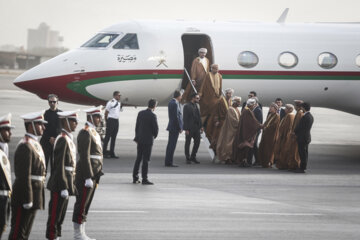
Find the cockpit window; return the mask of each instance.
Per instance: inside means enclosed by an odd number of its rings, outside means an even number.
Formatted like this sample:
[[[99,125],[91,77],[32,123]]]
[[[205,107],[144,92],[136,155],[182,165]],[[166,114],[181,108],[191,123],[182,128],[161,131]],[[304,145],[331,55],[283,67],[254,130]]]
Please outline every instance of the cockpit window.
[[[139,49],[138,41],[137,36],[137,34],[132,33],[128,33],[118,42],[112,47],[115,49]]]
[[[87,42],[80,47],[96,47],[103,48],[108,46],[113,40],[119,36],[119,34],[101,33],[99,33]]]

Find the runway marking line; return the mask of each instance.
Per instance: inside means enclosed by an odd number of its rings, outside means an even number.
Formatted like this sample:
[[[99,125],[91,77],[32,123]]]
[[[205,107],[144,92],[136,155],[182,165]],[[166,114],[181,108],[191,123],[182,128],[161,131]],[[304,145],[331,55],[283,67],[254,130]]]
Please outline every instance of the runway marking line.
[[[232,212],[229,214],[250,215],[266,215],[289,216],[322,216],[325,214],[317,213],[280,213],[262,212]]]

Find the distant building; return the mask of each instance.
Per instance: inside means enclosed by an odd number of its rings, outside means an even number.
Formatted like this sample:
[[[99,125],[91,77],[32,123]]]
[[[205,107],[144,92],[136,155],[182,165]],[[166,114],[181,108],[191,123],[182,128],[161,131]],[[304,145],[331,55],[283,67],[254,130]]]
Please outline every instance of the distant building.
[[[41,23],[37,29],[28,29],[27,50],[26,52],[23,47],[18,47],[11,45],[4,45],[0,46],[0,69],[29,69],[41,63],[68,50],[62,46],[63,39],[60,35],[58,31],[49,30],[51,28],[45,23]]]
[[[39,29],[28,29],[27,48],[27,52],[29,53],[45,55],[56,55],[64,51],[64,49],[62,45],[63,39],[60,35],[58,31],[54,31],[50,29],[50,25],[49,27],[46,23],[41,23],[38,28]]]

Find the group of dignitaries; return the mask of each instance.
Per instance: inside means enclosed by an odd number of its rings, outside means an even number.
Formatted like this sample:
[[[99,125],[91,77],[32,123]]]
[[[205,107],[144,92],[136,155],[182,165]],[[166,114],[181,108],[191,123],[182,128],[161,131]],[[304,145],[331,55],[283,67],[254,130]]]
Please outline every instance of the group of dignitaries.
[[[241,97],[233,97],[234,90],[229,88],[222,92],[222,78],[217,64],[210,65],[209,61],[206,57],[207,50],[201,47],[198,52],[199,56],[193,60],[191,70],[191,82],[187,86],[183,96],[180,91],[175,91],[172,99],[168,105],[169,124],[167,128],[169,135],[165,159],[165,167],[178,167],[173,162],[173,157],[179,134],[185,131],[185,151],[186,163],[200,163],[195,157],[200,143],[200,134],[204,132],[216,156],[215,160],[229,164],[234,163],[242,167],[261,166],[265,168],[271,168],[274,164],[280,170],[289,170],[299,173],[305,173],[308,156],[308,146],[311,140],[310,132],[313,122],[313,117],[310,112],[310,104],[301,100],[294,100],[295,105],[289,104],[283,105],[282,98],[277,98],[269,107],[269,111],[263,124],[263,110],[255,91],[251,91],[248,96],[248,100],[243,103],[240,112]],[[191,155],[189,149],[191,138],[194,142]],[[258,139],[262,130],[262,138],[258,147]],[[186,102],[182,112],[180,104]]]
[[[46,187],[50,192],[46,238],[51,240],[60,238],[67,208],[69,196],[75,196],[76,200],[72,217],[75,240],[90,240],[85,231],[87,216],[96,189],[102,175],[103,157],[118,158],[115,154],[115,141],[118,130],[118,117],[122,110],[119,91],[115,91],[105,110],[107,125],[106,135],[103,142],[97,130],[101,123],[101,106],[85,110],[88,120],[77,136],[77,147],[75,146],[72,135],[78,124],[78,111],[62,111],[57,109],[58,97],[52,93],[48,97],[50,109],[44,112],[31,113],[23,115],[26,133],[17,146],[14,158],[15,182],[11,183],[11,175],[8,146],[11,136],[11,114],[1,117],[0,124],[0,239],[11,211],[11,227],[9,239],[28,239],[37,210],[44,209],[45,182],[48,166],[52,169]],[[165,158],[165,167],[177,167],[173,161],[174,153],[179,135],[185,131],[185,155],[187,164],[200,164],[196,157],[202,134],[206,135],[211,148],[216,155],[215,159],[228,164],[235,163],[242,167],[259,166],[270,168],[275,164],[278,169],[287,169],[299,173],[305,173],[308,155],[308,146],[311,140],[310,132],[313,122],[313,117],[310,112],[310,104],[299,100],[294,101],[295,106],[291,104],[282,105],[282,101],[279,97],[270,106],[265,122],[263,123],[262,107],[254,91],[250,92],[247,101],[241,104],[241,97],[233,97],[234,90],[229,88],[222,92],[222,78],[217,64],[211,64],[206,57],[206,48],[200,48],[198,57],[193,60],[191,71],[191,80],[184,93],[176,90],[168,105],[169,122],[167,128],[169,135]],[[152,185],[148,178],[148,165],[154,140],[157,136],[159,129],[156,116],[154,112],[158,102],[154,99],[149,99],[148,108],[138,113],[136,123],[134,140],[137,145],[137,154],[132,175],[134,184]],[[258,148],[257,142],[262,130],[262,137]],[[105,150],[111,138],[110,151]],[[141,172],[142,182],[139,177],[139,169],[142,162]],[[193,139],[193,147],[190,153],[190,144]]]
[[[45,201],[45,187],[50,191],[50,198],[48,210],[48,217],[46,231],[46,239],[60,239],[62,231],[62,224],[64,220],[70,195],[76,197],[72,219],[74,230],[74,240],[87,240],[91,239],[86,235],[85,226],[89,209],[96,189],[102,175],[103,158],[102,143],[96,128],[100,123],[101,117],[101,107],[95,107],[85,110],[87,117],[87,121],[77,136],[77,149],[74,142],[72,133],[78,125],[78,111],[61,111],[51,106],[57,104],[58,99],[56,95],[48,95],[50,109],[45,113],[47,117],[52,114],[58,114],[56,120],[51,123],[57,128],[57,120],[60,127],[58,134],[49,134],[49,129],[46,133],[45,126],[51,124],[44,119],[44,112],[38,112],[26,114],[20,117],[24,120],[26,133],[17,145],[14,156],[14,166],[15,180],[12,185],[10,163],[8,159],[8,145],[11,135],[11,113],[0,118],[0,159],[1,163],[0,180],[0,239],[9,218],[11,207],[11,227],[8,239],[28,239],[37,211],[44,209]],[[47,152],[47,148],[38,143],[41,136],[45,137],[47,141],[52,141],[53,150]],[[50,162],[51,168],[50,176],[45,186],[48,160]],[[52,157],[46,154],[52,154]]]

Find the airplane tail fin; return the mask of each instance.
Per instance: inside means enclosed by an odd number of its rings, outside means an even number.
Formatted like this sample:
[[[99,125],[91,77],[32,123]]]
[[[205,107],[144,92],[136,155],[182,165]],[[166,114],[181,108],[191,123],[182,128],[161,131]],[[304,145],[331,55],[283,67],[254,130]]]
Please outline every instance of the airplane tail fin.
[[[290,8],[286,8],[281,15],[277,21],[277,23],[285,23],[289,9]]]

